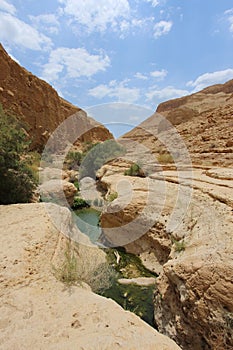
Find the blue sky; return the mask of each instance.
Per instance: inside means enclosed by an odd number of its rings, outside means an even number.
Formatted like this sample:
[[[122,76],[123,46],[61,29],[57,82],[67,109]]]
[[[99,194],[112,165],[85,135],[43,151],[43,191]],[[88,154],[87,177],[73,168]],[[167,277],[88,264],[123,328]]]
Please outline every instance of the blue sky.
[[[8,52],[23,66],[34,74],[50,83],[65,99],[85,109],[102,122],[138,123],[151,114],[160,102],[192,93],[212,84],[221,83],[233,78],[233,0],[84,0],[0,0],[0,40]],[[120,109],[127,104],[134,105],[133,112],[113,114],[107,107],[105,114],[97,105],[120,103]],[[135,112],[137,105],[140,112]]]

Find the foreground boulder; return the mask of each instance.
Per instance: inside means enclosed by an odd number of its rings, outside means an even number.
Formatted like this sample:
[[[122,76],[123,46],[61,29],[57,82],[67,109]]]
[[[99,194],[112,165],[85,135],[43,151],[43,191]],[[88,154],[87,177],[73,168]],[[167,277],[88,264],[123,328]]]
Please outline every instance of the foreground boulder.
[[[23,205],[0,206],[1,234],[0,262],[1,270],[1,276],[0,293],[1,297],[0,316],[0,340],[1,346],[4,350],[21,349],[59,349],[63,350],[80,349],[90,350],[98,349],[173,350],[180,349],[172,340],[160,334],[132,313],[124,311],[120,306],[113,301],[94,294],[88,287],[70,286],[69,288],[55,278],[53,270],[59,263],[66,247],[67,239],[61,232],[69,233],[71,237],[88,244],[88,240],[73,226],[69,210],[52,204],[27,204]],[[89,247],[88,249],[94,249],[93,254],[104,258],[104,253],[98,249]],[[79,248],[80,259],[85,256],[85,245],[83,253]]]

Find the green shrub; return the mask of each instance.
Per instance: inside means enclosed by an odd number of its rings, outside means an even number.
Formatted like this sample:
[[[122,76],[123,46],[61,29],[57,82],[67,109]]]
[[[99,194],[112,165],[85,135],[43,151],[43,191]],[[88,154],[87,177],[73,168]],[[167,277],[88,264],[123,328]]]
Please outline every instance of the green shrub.
[[[118,193],[117,192],[113,192],[111,193],[107,196],[107,200],[110,202],[114,201],[117,197],[118,199]]]
[[[78,180],[75,180],[73,183],[77,190],[79,191],[80,189]]]
[[[82,198],[78,197],[76,197],[75,196],[74,201],[72,208],[73,209],[75,210],[91,206],[89,204],[89,203]]]
[[[77,284],[81,284],[83,282],[87,283],[91,287],[93,292],[97,293],[101,293],[112,286],[113,282],[116,278],[116,273],[112,266],[105,262],[100,262],[96,249],[85,247],[85,249],[82,248],[82,253],[80,253],[78,245],[76,251],[71,245],[71,241],[69,240],[66,246],[64,254],[64,259],[59,267],[52,266],[53,271],[55,277],[66,285],[69,286]]]
[[[71,169],[79,167],[82,161],[83,157],[83,153],[76,151],[69,151],[67,155],[65,160],[65,164]]]
[[[40,183],[39,182],[39,170],[38,170],[40,166],[41,159],[41,155],[39,153],[35,152],[30,152],[28,156],[28,166],[30,170],[31,171],[36,184]]]
[[[177,252],[181,252],[185,250],[186,246],[185,242],[184,241],[184,240],[179,241],[174,239],[173,238],[173,243],[175,246],[175,251]]]
[[[79,281],[78,275],[77,264],[77,259],[74,251],[71,247],[71,245],[70,241],[66,244],[66,249],[64,253],[64,259],[60,267],[56,268],[53,265],[53,269],[55,277],[60,281],[69,286],[75,284]]]
[[[142,169],[139,164],[135,163],[131,165],[129,169],[127,169],[124,173],[124,175],[129,176],[136,176],[145,177],[145,175]]]
[[[94,178],[96,177],[96,171],[100,168],[107,162],[116,158],[125,153],[125,149],[119,144],[114,140],[107,140],[106,142],[94,144],[90,144],[88,148],[87,147],[88,151],[85,151],[84,157],[81,166],[79,170],[80,178],[86,177],[86,176]]]
[[[23,203],[31,201],[36,182],[35,178],[33,176],[33,171],[30,167],[31,160],[29,154],[29,143],[25,132],[22,125],[17,119],[17,118],[4,112],[0,105],[0,179],[1,177],[0,186],[0,204],[4,204]]]

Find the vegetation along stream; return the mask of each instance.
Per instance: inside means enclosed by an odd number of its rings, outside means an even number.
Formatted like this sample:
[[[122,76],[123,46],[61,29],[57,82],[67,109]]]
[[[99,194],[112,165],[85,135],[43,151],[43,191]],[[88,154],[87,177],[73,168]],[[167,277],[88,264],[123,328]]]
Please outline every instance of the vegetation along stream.
[[[133,312],[143,319],[145,321],[152,326],[154,326],[153,317],[153,295],[154,285],[146,286],[142,286],[131,283],[129,284],[119,284],[118,279],[126,278],[128,279],[142,277],[155,277],[157,276],[143,266],[140,259],[136,256],[125,252],[124,248],[113,249],[103,248],[107,254],[108,263],[115,269],[116,273],[111,287],[101,293],[104,296],[113,299],[125,309]],[[101,233],[101,229],[99,226],[99,220],[100,212],[92,208],[84,208],[75,211],[77,225],[80,231],[88,235],[93,243],[96,243]]]

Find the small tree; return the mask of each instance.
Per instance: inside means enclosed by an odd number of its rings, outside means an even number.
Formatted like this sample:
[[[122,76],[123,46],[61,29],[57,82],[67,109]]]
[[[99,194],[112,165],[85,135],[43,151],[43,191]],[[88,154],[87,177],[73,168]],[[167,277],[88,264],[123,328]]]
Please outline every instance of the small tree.
[[[101,168],[105,163],[118,157],[123,155],[125,153],[125,149],[118,143],[114,140],[108,140],[102,143],[92,144],[89,145],[89,150],[86,152],[80,168],[80,179],[86,177],[86,176],[91,177],[95,179],[97,170]]]
[[[0,105],[0,179],[1,177],[0,186],[0,204],[9,204],[30,202],[35,186],[35,181],[31,170],[29,166],[30,162],[28,151],[29,143],[27,139],[25,131],[20,123],[15,117],[4,112]]]

